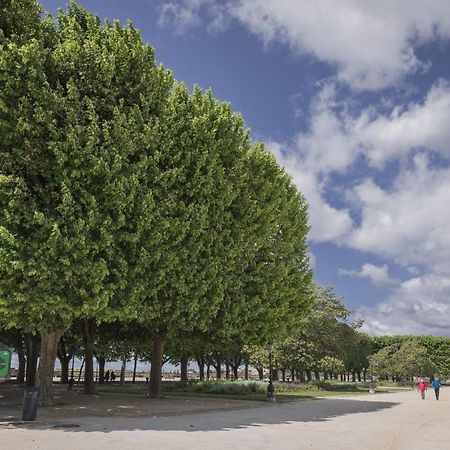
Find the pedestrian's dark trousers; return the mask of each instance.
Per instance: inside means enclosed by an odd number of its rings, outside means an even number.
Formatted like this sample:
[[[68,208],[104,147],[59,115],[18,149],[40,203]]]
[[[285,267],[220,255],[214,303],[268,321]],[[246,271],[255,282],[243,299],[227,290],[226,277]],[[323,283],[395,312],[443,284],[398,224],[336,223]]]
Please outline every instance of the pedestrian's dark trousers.
[[[434,390],[435,392],[436,400],[439,400],[439,392],[440,388],[435,388]]]

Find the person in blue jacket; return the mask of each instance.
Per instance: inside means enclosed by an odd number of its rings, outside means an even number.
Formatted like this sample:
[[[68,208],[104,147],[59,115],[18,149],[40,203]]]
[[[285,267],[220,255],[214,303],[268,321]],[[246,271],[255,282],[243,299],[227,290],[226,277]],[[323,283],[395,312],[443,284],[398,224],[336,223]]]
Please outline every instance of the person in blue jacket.
[[[432,382],[432,386],[434,389],[435,394],[436,398],[436,400],[439,400],[439,393],[441,385],[441,384],[438,378],[434,378]]]

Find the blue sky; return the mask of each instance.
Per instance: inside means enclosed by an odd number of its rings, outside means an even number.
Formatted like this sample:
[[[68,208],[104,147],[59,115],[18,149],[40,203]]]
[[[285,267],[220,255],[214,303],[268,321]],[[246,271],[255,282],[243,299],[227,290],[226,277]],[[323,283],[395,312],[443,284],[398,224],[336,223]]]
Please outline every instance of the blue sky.
[[[212,87],[215,97],[232,103],[234,110],[242,113],[254,139],[261,140],[271,149],[307,198],[310,206],[310,244],[316,282],[332,286],[348,307],[365,320],[364,330],[371,334],[402,333],[450,335],[450,89],[450,4],[445,0],[381,0],[374,2],[367,0],[225,0],[128,0],[79,0],[80,4],[104,18],[118,18],[123,24],[129,18],[141,32],[143,39],[155,47],[157,60],[172,70],[176,79],[205,88]],[[41,0],[44,9],[54,11],[67,3],[61,0]]]

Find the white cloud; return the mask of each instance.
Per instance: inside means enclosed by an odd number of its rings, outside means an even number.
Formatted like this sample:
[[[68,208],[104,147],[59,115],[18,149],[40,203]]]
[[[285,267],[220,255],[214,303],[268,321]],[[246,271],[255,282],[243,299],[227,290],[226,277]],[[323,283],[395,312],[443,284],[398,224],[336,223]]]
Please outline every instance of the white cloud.
[[[368,278],[376,287],[388,287],[391,293],[385,301],[373,307],[362,308],[355,313],[365,319],[364,329],[372,334],[401,333],[430,333],[450,336],[450,207],[450,128],[447,121],[450,116],[450,87],[439,81],[421,101],[398,106],[389,112],[381,112],[374,106],[355,115],[345,102],[338,102],[333,84],[327,83],[312,104],[310,126],[307,132],[299,134],[291,147],[278,145],[274,150],[279,162],[292,174],[294,181],[310,202],[311,226],[310,239],[315,242],[329,241],[363,252],[371,253],[404,267],[414,278],[403,282],[389,277],[387,264],[380,267],[366,264],[356,271],[348,271],[342,274]],[[377,178],[393,161],[398,164],[395,175],[389,174],[387,183],[381,183]],[[340,188],[342,192],[339,208],[326,196],[330,188]],[[338,187],[332,176],[338,172],[345,183]],[[359,161],[359,171],[355,172],[354,161]]]
[[[174,0],[163,3],[160,9],[160,14],[158,24],[163,27],[168,26],[172,27],[175,34],[182,34],[192,28],[204,24],[202,17],[206,11],[207,23],[206,27],[209,32],[216,32],[224,30],[227,26],[231,17],[228,13],[228,6],[214,0]]]
[[[400,284],[400,280],[389,276],[389,267],[385,264],[382,266],[378,266],[368,263],[363,264],[360,270],[350,270],[340,269],[339,272],[340,275],[345,275],[360,278],[368,278],[374,286],[383,288],[396,286]]]
[[[395,107],[389,115],[380,115],[371,119],[369,112],[365,112],[352,124],[357,140],[366,151],[366,155],[373,166],[380,167],[385,163],[395,158],[401,157],[417,148],[424,148],[448,155],[449,151],[450,131],[448,124],[448,118],[450,114],[450,88],[448,84],[441,81],[432,87],[422,103],[412,103],[403,108]]]
[[[357,0],[341,0],[338,4],[333,0],[230,0],[225,2],[210,0],[173,0],[163,10],[163,22],[167,23],[168,18],[173,18],[175,23],[191,26],[198,24],[203,12],[209,22],[223,23],[225,17],[235,18],[246,26],[266,44],[276,41],[289,45],[298,54],[308,54],[336,66],[338,78],[359,89],[379,89],[392,84],[406,74],[427,68],[427,61],[419,61],[415,52],[415,46],[438,39],[448,39],[450,35],[450,9],[446,0]]]
[[[225,28],[230,20],[236,20],[248,28],[267,45],[277,41],[287,45],[297,54],[307,54],[335,66],[336,76],[324,83],[311,104],[307,131],[299,133],[290,143],[266,142],[308,200],[311,227],[310,238],[313,242],[331,242],[364,252],[369,252],[405,268],[412,278],[404,282],[390,277],[387,265],[377,266],[365,264],[359,270],[347,271],[346,275],[368,278],[375,286],[389,287],[391,293],[385,301],[371,308],[362,308],[358,313],[366,320],[365,329],[372,333],[421,333],[450,334],[450,217],[450,125],[450,85],[444,81],[436,82],[420,100],[406,102],[411,97],[404,88],[404,76],[428,69],[429,61],[417,59],[416,49],[422,44],[448,40],[450,36],[450,8],[447,0],[342,0],[338,2],[331,0],[171,0],[162,6],[160,24],[173,26],[178,33],[200,25],[214,31]],[[354,102],[359,89],[376,90],[387,87],[396,87],[369,107],[359,108]],[[351,86],[350,97],[343,99],[338,88],[342,87],[337,79]]]
[[[357,199],[362,219],[360,225],[352,230],[346,238],[347,245],[359,250],[374,253],[394,261],[404,267],[415,266],[424,266],[436,273],[450,273],[450,210],[447,206],[450,202],[450,168],[431,168],[424,154],[414,157],[414,167],[401,173],[395,181],[392,189],[386,190],[377,185],[370,179],[354,188],[354,194]]]
[[[371,308],[367,307],[360,308],[355,314],[364,317],[365,322],[362,330],[372,335],[395,334],[430,334],[444,336],[450,336],[450,277],[427,274],[420,277],[413,278],[404,282],[391,294],[387,300]]]
[[[337,100],[334,83],[327,83],[312,103],[309,129],[295,138],[293,146],[271,142],[267,145],[275,154],[278,160],[292,176],[293,180],[306,197],[310,206],[311,240],[315,242],[332,241],[389,258],[404,266],[432,264],[435,269],[446,265],[449,236],[450,211],[442,206],[450,202],[450,171],[444,168],[436,169],[429,165],[427,150],[439,153],[440,157],[448,160],[450,156],[450,128],[447,121],[450,116],[450,87],[445,83],[439,82],[431,88],[423,101],[408,104],[383,113],[377,112],[375,106],[352,115],[349,106],[343,101]],[[353,179],[353,186],[341,186],[341,198],[347,202],[347,207],[336,208],[326,197],[326,191],[331,185],[330,176],[334,173],[348,174],[348,180],[352,180],[351,171],[356,161],[363,158],[370,167],[382,170],[389,162],[402,161],[397,178],[393,179],[391,188],[383,188],[364,171],[366,177],[363,182]],[[361,219],[359,226],[352,219],[350,210],[357,211]]]
[[[296,153],[292,152],[287,153],[283,151],[282,144],[271,142],[266,142],[267,147],[274,153],[279,163],[286,168],[287,172],[291,174],[293,182],[297,185],[308,201],[309,209],[310,239],[316,242],[333,241],[348,233],[352,227],[352,220],[347,210],[339,210],[331,206],[324,198],[322,192],[323,187],[313,172],[309,171],[307,166],[303,164],[301,160]]]
[[[425,97],[423,101],[396,106],[388,112],[378,112],[374,105],[355,114],[350,112],[350,106],[346,100],[339,101],[336,96],[334,83],[326,84],[312,103],[310,125],[308,131],[298,135],[296,144],[305,164],[316,173],[342,172],[348,170],[360,155],[366,159],[371,167],[379,168],[396,159],[405,157],[418,148],[425,148],[449,157],[450,130],[448,119],[450,115],[450,86],[441,80],[433,86]]]

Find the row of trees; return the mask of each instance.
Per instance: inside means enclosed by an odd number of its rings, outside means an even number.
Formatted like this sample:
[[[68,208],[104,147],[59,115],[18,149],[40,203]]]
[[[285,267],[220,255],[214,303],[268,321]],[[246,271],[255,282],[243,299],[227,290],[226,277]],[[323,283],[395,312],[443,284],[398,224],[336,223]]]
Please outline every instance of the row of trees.
[[[301,325],[290,336],[275,341],[272,349],[274,378],[286,381],[307,381],[312,379],[333,378],[356,381],[366,380],[368,374],[375,374],[380,378],[396,380],[410,379],[415,376],[439,374],[446,377],[450,374],[450,339],[427,336],[389,336],[369,337],[359,331],[360,322],[348,322],[349,312],[330,289],[314,285],[312,305],[307,315],[300,320]],[[242,367],[247,378],[249,366],[256,368],[262,380],[265,376],[265,371],[269,366],[269,352],[265,346],[247,343],[245,339],[223,340],[197,333],[187,333],[173,337],[166,346],[162,361],[180,365],[182,382],[188,380],[188,363],[193,360],[199,368],[200,380],[216,377],[237,378],[242,375]],[[103,380],[104,368],[107,361],[122,361],[121,381],[123,381],[127,361],[133,361],[135,369],[137,360],[151,361],[151,337],[146,328],[136,323],[110,323],[104,322],[98,325],[93,345],[93,351],[99,367],[99,382]],[[8,342],[19,354],[19,381],[23,381],[26,372],[28,384],[33,384],[34,376],[33,363],[36,353],[27,340],[38,340],[38,336],[23,335],[18,329],[0,333],[0,340]],[[65,384],[68,380],[70,359],[74,356],[85,359],[82,327],[80,322],[66,332],[59,342],[57,355],[61,364],[61,381]]]
[[[0,262],[0,326],[26,344],[28,383],[35,384],[33,370],[39,353],[38,380],[43,405],[52,403],[51,390],[56,353],[71,355],[66,344],[74,327],[81,336],[85,363],[85,393],[94,393],[93,354],[103,357],[96,347],[100,327],[111,327],[117,341],[122,329],[127,336],[140,336],[151,358],[150,396],[161,396],[161,367],[168,349],[180,352],[186,342],[212,342],[216,346],[262,344],[294,333],[311,301],[311,274],[307,253],[307,204],[288,176],[261,144],[251,144],[241,117],[233,113],[229,105],[216,101],[209,92],[196,88],[191,93],[162,66],[156,66],[153,48],[142,42],[138,31],[130,24],[123,28],[118,22],[102,24],[99,18],[71,2],[66,12],[60,11],[56,20],[49,16],[42,18],[40,6],[33,0],[5,0],[0,7]]]
[[[402,336],[383,336],[372,338],[374,352],[374,370],[381,378],[389,378],[393,380],[411,379],[415,376],[427,376],[431,377],[437,375],[447,378],[450,377],[450,338],[430,336],[415,336],[406,335]]]

